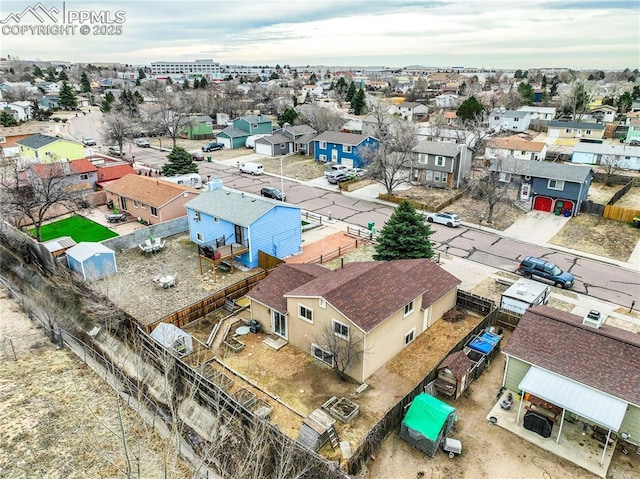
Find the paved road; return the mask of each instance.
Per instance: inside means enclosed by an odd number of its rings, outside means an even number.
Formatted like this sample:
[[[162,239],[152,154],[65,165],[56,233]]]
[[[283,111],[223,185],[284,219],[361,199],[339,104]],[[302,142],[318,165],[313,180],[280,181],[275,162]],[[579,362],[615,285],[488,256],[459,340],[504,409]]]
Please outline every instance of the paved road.
[[[522,258],[528,255],[546,258],[575,275],[576,280],[573,291],[624,306],[630,306],[632,301],[640,299],[640,276],[638,272],[601,261],[501,236],[493,232],[463,226],[453,229],[440,225],[431,225],[434,232],[431,238],[437,248],[450,254],[502,270],[514,272]],[[231,160],[229,165],[204,162],[199,164],[199,172],[205,179],[209,176],[220,178],[226,186],[248,192],[258,194],[262,186],[269,185],[279,187],[283,184],[288,202],[295,204],[306,210],[362,227],[373,221],[379,231],[393,212],[393,206],[340,193],[335,187],[319,188],[295,181],[267,175],[255,176],[241,174]],[[95,121],[99,114],[92,114],[72,120],[71,133],[78,137],[86,135],[98,137]],[[152,149],[142,149],[134,146],[131,151],[136,157],[136,162],[140,161],[159,169],[166,160],[167,153]]]

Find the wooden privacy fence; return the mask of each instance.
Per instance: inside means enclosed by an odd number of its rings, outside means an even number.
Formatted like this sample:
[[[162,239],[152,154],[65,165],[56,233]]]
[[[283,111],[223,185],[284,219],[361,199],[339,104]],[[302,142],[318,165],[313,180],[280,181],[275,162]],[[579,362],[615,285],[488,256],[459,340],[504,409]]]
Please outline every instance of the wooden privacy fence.
[[[604,208],[603,217],[605,218],[627,223],[632,223],[635,216],[640,216],[640,209],[633,209],[625,208],[613,205],[606,205]]]
[[[334,260],[358,247],[359,243],[359,239],[355,239],[354,242],[343,246],[341,246],[336,249],[323,254],[318,257],[306,261],[307,264],[322,264]],[[360,245],[364,244],[364,241],[360,240]]]
[[[258,273],[233,284],[222,290],[218,291],[204,299],[179,310],[161,319],[149,324],[141,325],[145,332],[149,333],[161,322],[173,324],[179,328],[222,307],[227,299],[236,299],[247,293],[250,287],[268,275],[267,271],[263,271]]]
[[[285,261],[262,251],[263,250],[258,250],[258,267],[267,271],[272,270],[280,264],[285,263]]]

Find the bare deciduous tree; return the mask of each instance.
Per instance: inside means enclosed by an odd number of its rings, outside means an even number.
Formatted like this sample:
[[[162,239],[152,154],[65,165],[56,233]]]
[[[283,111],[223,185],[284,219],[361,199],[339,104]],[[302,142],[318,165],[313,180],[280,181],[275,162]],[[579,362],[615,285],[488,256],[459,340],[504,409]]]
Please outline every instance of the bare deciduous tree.
[[[123,146],[125,142],[133,138],[136,128],[135,120],[130,116],[123,112],[104,114],[101,130],[102,137],[107,142],[117,144],[121,152],[124,152]]]
[[[341,380],[345,380],[348,377],[346,373],[349,367],[363,355],[364,351],[363,342],[363,338],[350,328],[346,332],[346,336],[340,332],[334,331],[334,327],[340,323],[334,323],[334,325],[327,324],[322,328],[316,341],[323,349],[331,354],[332,358],[332,367],[334,371]]]
[[[493,161],[483,177],[476,179],[471,182],[470,187],[473,196],[484,201],[487,205],[487,212],[486,223],[492,224],[498,206],[508,200],[510,191],[518,187],[518,183],[512,181],[512,178],[517,177],[521,174],[518,161],[511,159],[499,158]]]
[[[303,105],[297,107],[297,111],[301,114],[296,122],[300,124],[307,124],[317,131],[319,132],[330,131],[336,131],[340,129],[345,122],[344,118],[326,108],[319,106]]]
[[[176,141],[182,130],[190,124],[190,117],[192,109],[184,94],[170,93],[161,94],[155,105],[153,116],[160,130],[165,131],[172,139],[173,147],[176,147]]]
[[[54,162],[56,163],[33,165],[22,171],[15,168],[11,174],[0,179],[1,184],[0,193],[0,207],[3,211],[4,217],[9,218],[17,225],[22,224],[25,219],[29,219],[35,228],[36,237],[40,242],[42,225],[56,207],[64,207],[67,213],[75,211],[83,206],[83,200],[72,190],[67,171],[68,163]]]

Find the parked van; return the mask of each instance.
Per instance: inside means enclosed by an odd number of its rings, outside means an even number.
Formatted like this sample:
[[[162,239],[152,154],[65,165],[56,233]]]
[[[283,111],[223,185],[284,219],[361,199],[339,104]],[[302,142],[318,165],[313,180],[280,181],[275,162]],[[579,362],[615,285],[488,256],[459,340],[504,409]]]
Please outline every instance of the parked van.
[[[255,141],[268,135],[266,134],[255,134],[257,135],[252,135],[247,138],[245,144],[246,148],[255,148]]]
[[[259,175],[263,174],[264,170],[263,165],[258,163],[248,162],[247,163],[241,164],[240,167],[240,172],[243,173],[249,173],[253,175]]]
[[[181,185],[190,187],[198,189],[202,188],[203,184],[202,178],[199,174],[195,173],[188,174],[178,175],[173,176],[163,177],[160,179]]]

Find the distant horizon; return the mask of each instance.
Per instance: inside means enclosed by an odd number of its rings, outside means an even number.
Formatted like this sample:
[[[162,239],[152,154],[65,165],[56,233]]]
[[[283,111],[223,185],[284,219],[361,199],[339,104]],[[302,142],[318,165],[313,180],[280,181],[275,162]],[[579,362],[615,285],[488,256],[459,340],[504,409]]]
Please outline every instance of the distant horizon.
[[[0,4],[1,57],[11,56],[36,61],[49,57],[74,59],[70,63],[92,63],[147,65],[155,61],[191,61],[210,58],[224,65],[258,66],[279,64],[342,67],[348,68],[377,66],[394,69],[415,65],[436,65],[428,68],[453,68],[460,65],[475,65],[464,68],[506,70],[557,69],[617,71],[640,68],[640,13],[637,0],[484,0],[480,2],[456,0],[353,0],[347,3],[335,0],[236,2],[232,4],[197,1],[142,0],[101,2],[93,0],[3,0]],[[565,65],[561,67],[546,67],[540,65]]]

